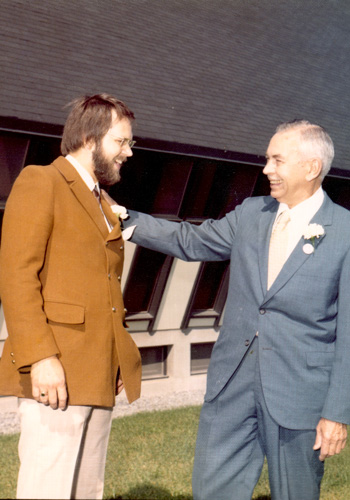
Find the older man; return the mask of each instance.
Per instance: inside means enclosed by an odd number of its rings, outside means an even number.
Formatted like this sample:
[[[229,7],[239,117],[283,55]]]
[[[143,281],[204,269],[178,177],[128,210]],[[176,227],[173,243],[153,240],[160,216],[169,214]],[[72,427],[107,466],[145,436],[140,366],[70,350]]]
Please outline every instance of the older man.
[[[1,297],[9,334],[0,364],[0,394],[13,395],[20,397],[21,434],[19,452],[21,464],[17,492],[18,498],[77,498],[102,499],[106,453],[115,395],[124,385],[129,402],[139,397],[141,369],[139,352],[123,324],[125,314],[120,286],[124,245],[118,217],[100,195],[99,182],[109,185],[119,181],[121,165],[131,156],[133,114],[126,105],[112,96],[102,94],[76,99],[66,122],[61,147],[64,157],[59,157],[49,166],[28,166],[21,173],[15,183],[7,203],[4,217],[1,251]]]
[[[350,418],[350,213],[332,202],[322,189],[321,184],[331,165],[334,153],[332,140],[322,127],[302,120],[280,125],[267,148],[265,172],[270,182],[271,196],[251,198],[219,221],[208,220],[198,227],[185,223],[178,224],[131,212],[127,224],[136,226],[132,240],[136,243],[187,260],[231,260],[229,289],[223,326],[213,351],[208,373],[207,391],[200,419],[193,476],[193,490],[195,500],[250,500],[266,455],[268,463],[271,491],[273,500],[313,500],[319,498],[324,459],[340,452],[346,443],[346,427]]]

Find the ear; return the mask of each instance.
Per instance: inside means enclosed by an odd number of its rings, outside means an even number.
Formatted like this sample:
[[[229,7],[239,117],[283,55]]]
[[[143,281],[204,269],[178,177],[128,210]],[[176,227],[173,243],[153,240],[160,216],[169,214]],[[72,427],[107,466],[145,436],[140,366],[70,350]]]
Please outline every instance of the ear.
[[[306,180],[310,182],[320,177],[322,169],[322,163],[321,159],[317,158],[314,158],[307,161],[307,169]]]
[[[96,145],[94,140],[92,139],[91,139],[87,141],[84,141],[84,147],[87,151],[91,152],[95,150]]]

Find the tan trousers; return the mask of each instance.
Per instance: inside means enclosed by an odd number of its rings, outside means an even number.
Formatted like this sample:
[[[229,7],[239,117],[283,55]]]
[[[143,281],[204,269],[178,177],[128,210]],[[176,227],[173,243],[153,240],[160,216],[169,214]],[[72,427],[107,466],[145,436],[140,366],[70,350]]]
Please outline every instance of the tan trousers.
[[[19,444],[19,456],[21,464],[18,478],[17,493],[17,499],[102,499],[103,493],[105,463],[112,416],[112,408],[107,408],[80,406],[70,406],[64,411],[52,409],[31,399],[19,399],[19,411],[21,426],[21,434]]]

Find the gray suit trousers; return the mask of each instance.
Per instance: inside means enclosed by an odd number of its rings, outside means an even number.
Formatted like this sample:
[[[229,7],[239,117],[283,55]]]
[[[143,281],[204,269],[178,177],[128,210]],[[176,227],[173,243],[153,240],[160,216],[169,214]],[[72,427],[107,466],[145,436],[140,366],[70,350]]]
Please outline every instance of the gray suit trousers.
[[[272,500],[319,500],[320,485],[324,470],[324,465],[319,459],[319,451],[313,451],[316,429],[292,430],[281,427],[271,418],[264,399],[260,376],[257,337],[238,368],[222,392],[212,401],[204,403],[200,418],[193,475],[193,488],[194,500],[250,500],[255,486],[260,476],[265,455],[267,459]]]

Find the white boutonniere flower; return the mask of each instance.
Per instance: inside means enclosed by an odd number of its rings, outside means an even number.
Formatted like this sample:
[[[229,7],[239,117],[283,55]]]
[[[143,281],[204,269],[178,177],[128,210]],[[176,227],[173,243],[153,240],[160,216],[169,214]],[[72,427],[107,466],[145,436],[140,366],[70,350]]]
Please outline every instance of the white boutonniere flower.
[[[129,216],[129,215],[126,208],[124,206],[120,206],[120,205],[115,204],[110,206],[112,211],[119,219],[124,220],[128,218]]]
[[[315,250],[315,240],[320,238],[320,237],[324,236],[325,232],[324,228],[320,225],[315,223],[310,223],[307,227],[302,237],[306,240],[311,240],[311,243],[306,243],[303,247],[303,249],[304,253],[309,254],[313,253]]]

